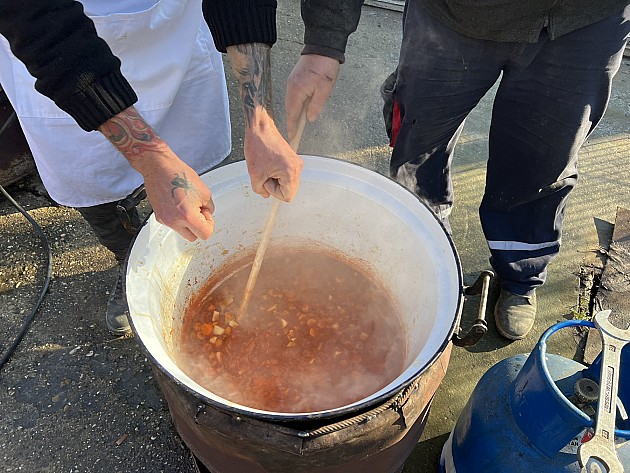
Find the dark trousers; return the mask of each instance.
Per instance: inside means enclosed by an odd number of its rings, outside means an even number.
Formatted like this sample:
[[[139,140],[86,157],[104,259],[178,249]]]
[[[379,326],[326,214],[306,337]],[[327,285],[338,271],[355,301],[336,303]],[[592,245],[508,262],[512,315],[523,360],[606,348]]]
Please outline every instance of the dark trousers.
[[[414,192],[444,218],[453,204],[453,191],[450,169],[454,149],[468,114],[500,77],[492,112],[485,192],[479,210],[482,227],[491,253],[491,263],[506,290],[517,294],[526,295],[544,282],[547,265],[559,251],[566,199],[577,182],[577,156],[579,148],[600,120],[607,106],[613,77],[619,67],[630,30],[630,7],[622,14],[580,29],[551,41],[544,30],[536,44],[504,43],[472,39],[456,33],[429,16],[416,1],[409,1],[405,12],[403,39],[394,93],[400,109],[401,123],[391,158],[390,175]]]
[[[124,260],[133,240],[135,233],[134,229],[140,228],[140,220],[138,212],[135,207],[128,211],[129,220],[131,224],[129,229],[124,226],[117,210],[118,201],[95,206],[78,208],[77,209],[88,223],[96,235],[100,243],[113,252],[116,259],[119,263]]]

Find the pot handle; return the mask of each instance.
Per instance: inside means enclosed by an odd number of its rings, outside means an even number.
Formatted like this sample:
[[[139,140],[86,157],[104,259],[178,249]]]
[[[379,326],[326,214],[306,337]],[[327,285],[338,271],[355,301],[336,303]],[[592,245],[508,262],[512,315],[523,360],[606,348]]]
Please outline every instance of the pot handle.
[[[487,270],[483,270],[473,285],[464,287],[464,295],[481,295],[478,316],[473,325],[465,335],[461,336],[462,330],[460,326],[458,333],[454,334],[452,340],[453,344],[460,347],[470,347],[477,344],[487,331],[487,324],[485,317],[490,281],[494,276],[494,272]]]

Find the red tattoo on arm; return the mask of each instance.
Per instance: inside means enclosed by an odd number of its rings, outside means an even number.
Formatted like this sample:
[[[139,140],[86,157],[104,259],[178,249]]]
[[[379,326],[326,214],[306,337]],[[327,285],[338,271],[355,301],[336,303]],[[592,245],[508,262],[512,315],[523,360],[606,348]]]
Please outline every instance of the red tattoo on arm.
[[[152,127],[146,123],[137,111],[132,106],[112,118],[99,127],[99,131],[105,135],[130,162],[136,158],[146,154],[164,151],[167,147],[166,143],[160,138]]]

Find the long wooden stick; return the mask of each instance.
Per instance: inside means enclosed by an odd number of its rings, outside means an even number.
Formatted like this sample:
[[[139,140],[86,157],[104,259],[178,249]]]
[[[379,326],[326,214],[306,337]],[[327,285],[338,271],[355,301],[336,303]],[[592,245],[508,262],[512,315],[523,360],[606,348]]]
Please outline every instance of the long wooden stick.
[[[259,273],[272,231],[274,227],[281,200],[274,198],[270,212],[268,216],[254,260],[248,279],[239,310],[239,318],[243,317],[247,311],[256,282]],[[291,140],[290,145],[293,150],[297,152],[302,136],[306,122],[306,113],[308,106],[306,102],[301,112],[299,119],[295,137]]]

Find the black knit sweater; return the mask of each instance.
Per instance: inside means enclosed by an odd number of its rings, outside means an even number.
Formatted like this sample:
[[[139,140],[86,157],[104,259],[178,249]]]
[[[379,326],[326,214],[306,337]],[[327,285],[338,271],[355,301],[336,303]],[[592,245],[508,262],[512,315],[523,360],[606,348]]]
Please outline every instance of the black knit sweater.
[[[14,55],[21,60],[36,79],[35,87],[40,92],[54,101],[58,107],[70,114],[84,130],[91,131],[97,129],[104,122],[135,103],[137,99],[135,92],[121,73],[119,59],[113,55],[108,45],[98,37],[93,23],[84,13],[81,3],[71,0],[1,0],[0,5],[0,32],[9,42]],[[276,42],[275,0],[203,0],[203,13],[212,31],[216,46],[222,53],[230,45],[255,42],[271,44]]]

